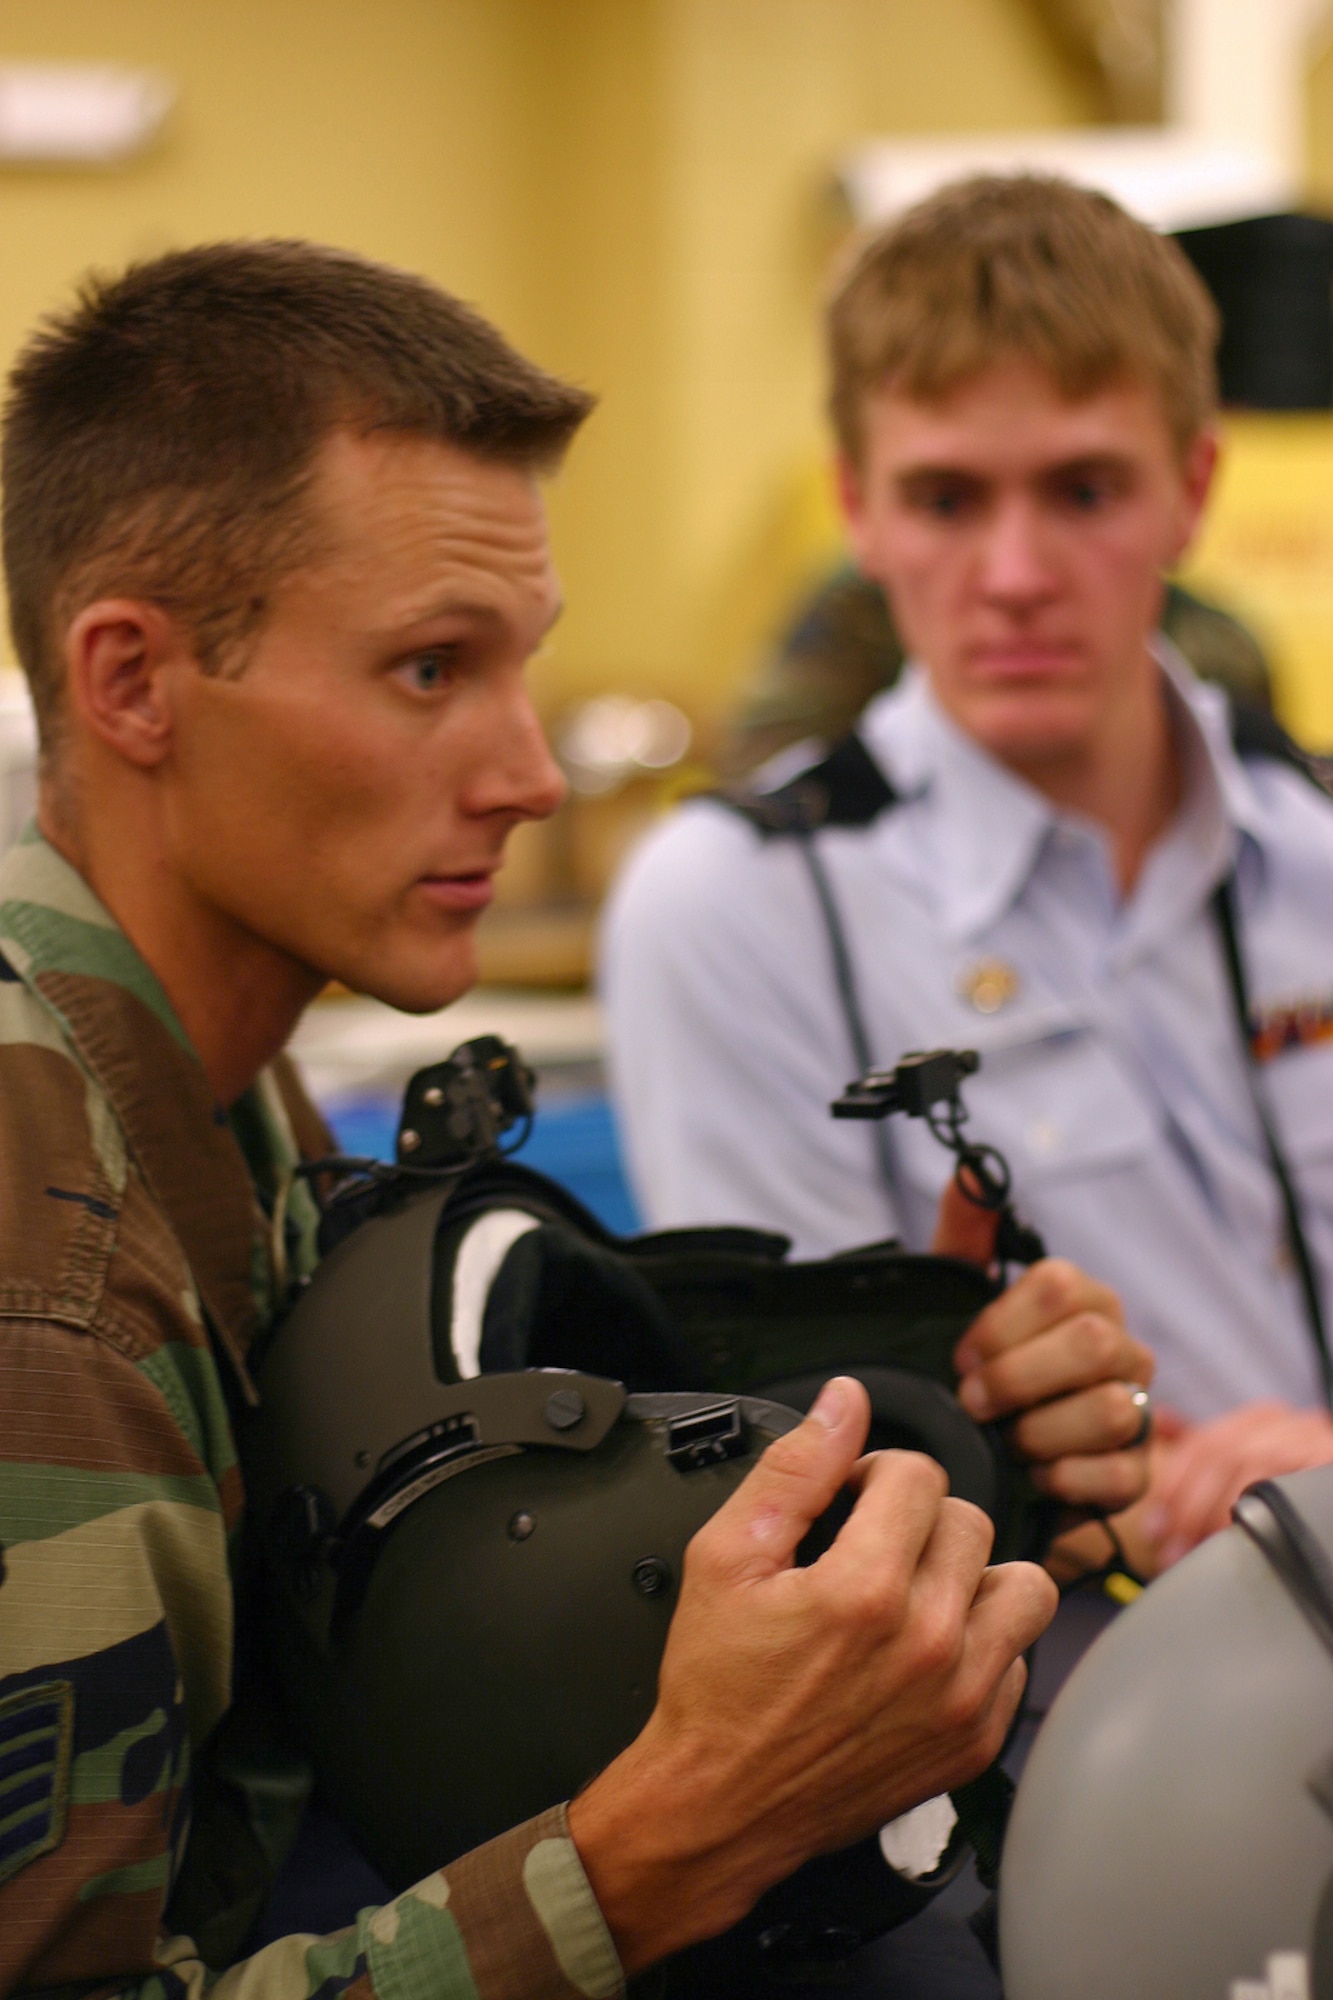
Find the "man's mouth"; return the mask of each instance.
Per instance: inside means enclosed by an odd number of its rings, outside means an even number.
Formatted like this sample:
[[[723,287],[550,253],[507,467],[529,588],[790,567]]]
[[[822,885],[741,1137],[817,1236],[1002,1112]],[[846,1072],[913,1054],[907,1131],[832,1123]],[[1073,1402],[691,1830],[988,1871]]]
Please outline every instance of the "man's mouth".
[[[443,910],[465,913],[480,911],[489,905],[494,895],[494,870],[489,868],[470,872],[462,872],[446,875],[427,875],[419,878],[417,886],[434,906]]]
[[[1082,656],[1079,648],[1069,642],[1035,639],[1013,639],[976,645],[968,652],[968,666],[971,671],[984,679],[1016,681],[1067,676],[1082,665]]]

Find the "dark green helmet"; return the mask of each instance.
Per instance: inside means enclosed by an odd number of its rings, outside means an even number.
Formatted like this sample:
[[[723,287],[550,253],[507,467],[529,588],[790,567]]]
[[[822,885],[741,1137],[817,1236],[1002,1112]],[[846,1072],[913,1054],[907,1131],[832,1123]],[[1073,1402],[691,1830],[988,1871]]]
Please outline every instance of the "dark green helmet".
[[[364,1224],[329,1254],[278,1335],[261,1371],[261,1401],[246,1442],[246,1482],[270,1573],[274,1659],[324,1792],[394,1891],[576,1791],[633,1739],[648,1719],[687,1544],[797,1414],[769,1401],[708,1391],[629,1394],[621,1383],[583,1371],[540,1368],[460,1378],[441,1328],[435,1252],[447,1195],[438,1188]],[[894,1874],[874,1841],[812,1866],[764,1899],[733,1949],[779,1956],[845,1952],[920,1909],[962,1860],[959,1840],[921,1882]],[[837,1528],[831,1517],[814,1529],[801,1557],[814,1557]]]

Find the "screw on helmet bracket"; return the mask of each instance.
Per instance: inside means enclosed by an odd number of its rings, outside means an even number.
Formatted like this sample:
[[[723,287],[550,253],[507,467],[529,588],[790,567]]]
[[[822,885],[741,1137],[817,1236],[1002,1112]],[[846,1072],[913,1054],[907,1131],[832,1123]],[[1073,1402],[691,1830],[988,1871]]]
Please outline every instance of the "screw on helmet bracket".
[[[446,1060],[415,1073],[407,1086],[396,1142],[397,1164],[421,1171],[452,1171],[499,1151],[501,1138],[517,1124],[524,1124],[520,1144],[534,1113],[535,1077],[512,1046],[494,1035],[480,1037],[462,1045]]]

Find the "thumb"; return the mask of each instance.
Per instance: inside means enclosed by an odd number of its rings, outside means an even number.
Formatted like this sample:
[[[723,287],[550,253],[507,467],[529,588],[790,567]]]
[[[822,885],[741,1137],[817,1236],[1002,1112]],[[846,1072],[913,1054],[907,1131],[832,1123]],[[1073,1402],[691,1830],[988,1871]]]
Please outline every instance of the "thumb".
[[[754,1580],[788,1567],[800,1542],[848,1481],[862,1453],[869,1427],[870,1405],[865,1387],[853,1377],[836,1377],[825,1384],[810,1412],[797,1428],[772,1442],[740,1487],[694,1538],[713,1566],[734,1582]]]
[[[1000,1215],[985,1209],[968,1199],[958,1185],[956,1178],[951,1178],[943,1191],[931,1246],[932,1254],[957,1258],[985,1267],[992,1262]]]

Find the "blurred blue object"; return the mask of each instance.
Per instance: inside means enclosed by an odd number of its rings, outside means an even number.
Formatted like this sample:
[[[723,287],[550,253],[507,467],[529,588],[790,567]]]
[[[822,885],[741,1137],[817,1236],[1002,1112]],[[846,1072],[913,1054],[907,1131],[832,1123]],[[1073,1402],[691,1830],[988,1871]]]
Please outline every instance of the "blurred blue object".
[[[608,1101],[602,1094],[571,1097],[555,1096],[539,1106],[530,1136],[518,1156],[522,1163],[557,1180],[590,1209],[607,1228],[619,1234],[632,1234],[642,1227],[624,1171],[615,1124]],[[343,1097],[322,1106],[343,1151],[354,1156],[392,1160],[400,1105],[398,1096],[377,1093]]]

